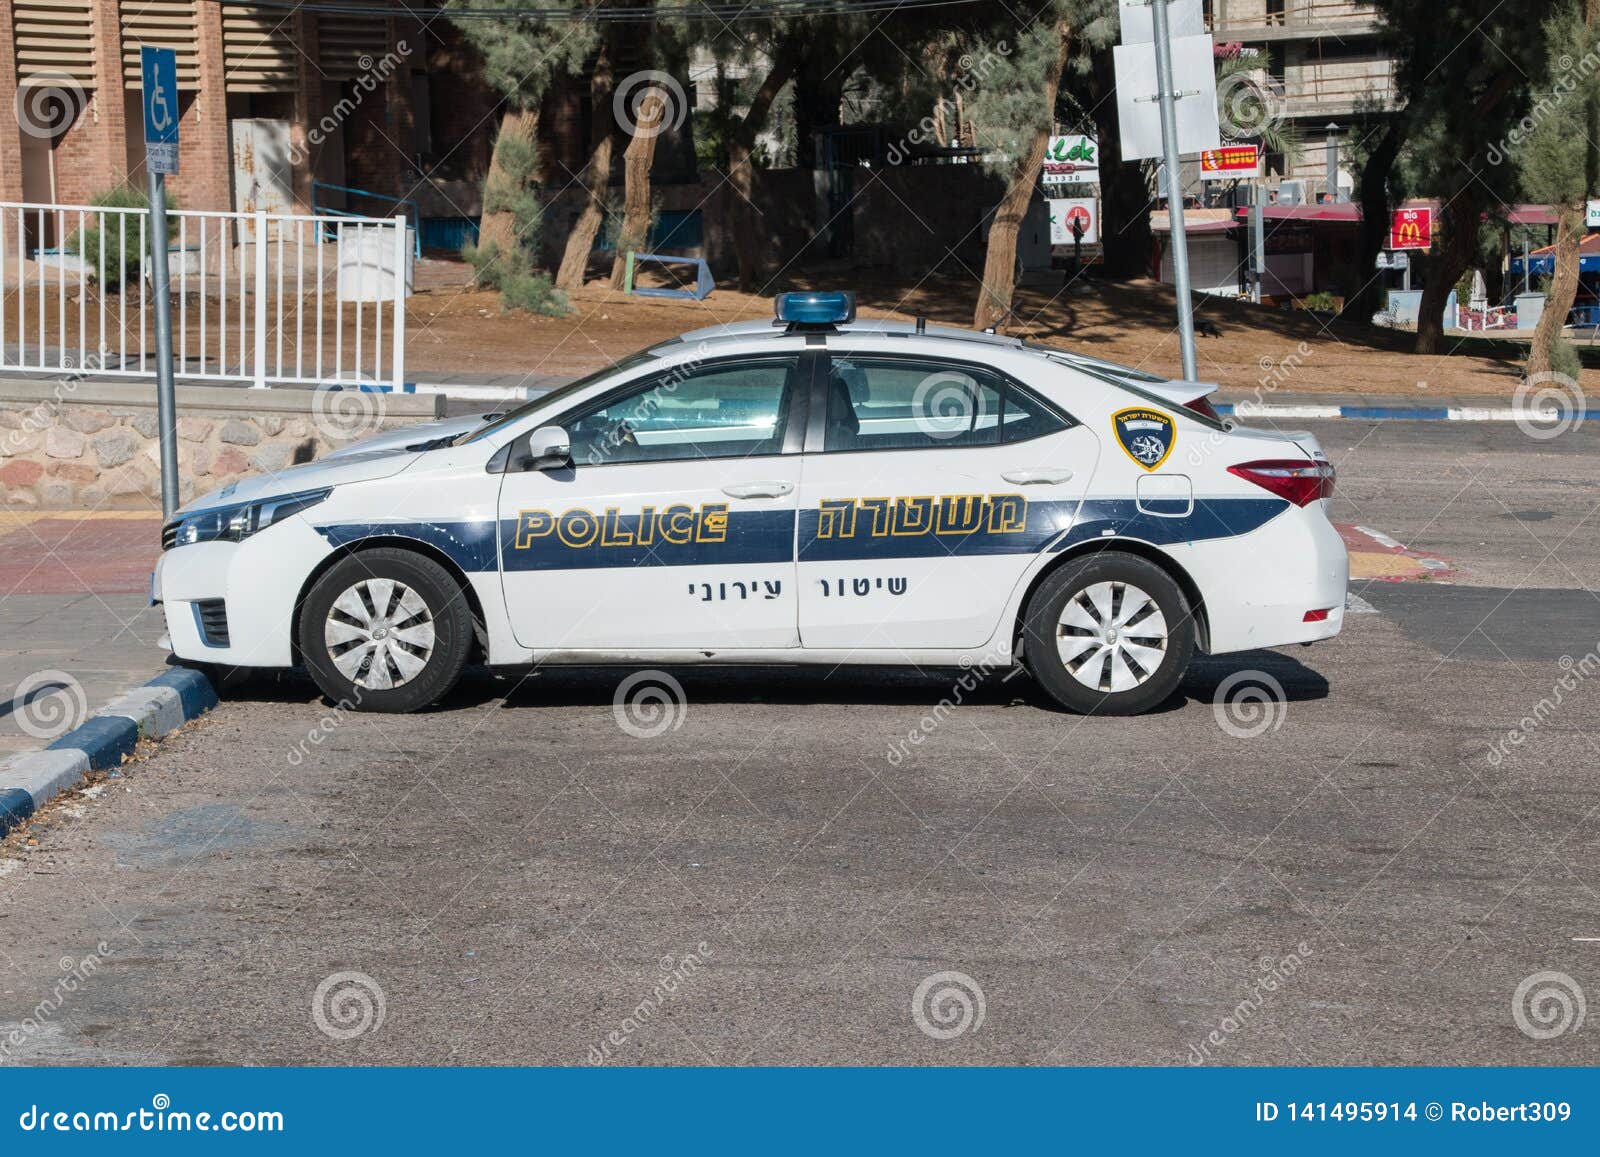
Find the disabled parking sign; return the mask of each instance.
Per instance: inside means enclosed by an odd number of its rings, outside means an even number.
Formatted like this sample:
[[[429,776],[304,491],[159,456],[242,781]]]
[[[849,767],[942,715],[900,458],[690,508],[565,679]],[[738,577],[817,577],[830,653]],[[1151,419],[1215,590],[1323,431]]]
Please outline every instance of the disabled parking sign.
[[[178,124],[179,116],[174,49],[141,45],[141,56],[146,156],[148,172],[169,175],[178,173]]]

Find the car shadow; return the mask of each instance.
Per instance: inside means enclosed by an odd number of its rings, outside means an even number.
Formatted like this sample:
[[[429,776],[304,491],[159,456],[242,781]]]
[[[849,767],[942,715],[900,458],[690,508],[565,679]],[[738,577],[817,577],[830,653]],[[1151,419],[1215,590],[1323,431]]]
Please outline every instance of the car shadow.
[[[1026,671],[958,667],[846,666],[828,667],[688,665],[656,666],[548,666],[528,668],[469,668],[455,689],[423,713],[441,713],[499,704],[505,710],[577,706],[610,706],[631,692],[648,696],[655,689],[694,703],[767,704],[778,706],[870,705],[935,707],[945,704],[1035,709],[1067,714]],[[1260,650],[1222,656],[1197,656],[1175,694],[1150,713],[1178,711],[1190,702],[1214,703],[1221,694],[1230,699],[1258,692],[1283,703],[1322,700],[1330,694],[1327,679],[1295,658],[1277,651]],[[268,703],[314,703],[333,710],[337,705],[320,693],[303,669],[288,671],[237,671],[220,690],[223,700]]]

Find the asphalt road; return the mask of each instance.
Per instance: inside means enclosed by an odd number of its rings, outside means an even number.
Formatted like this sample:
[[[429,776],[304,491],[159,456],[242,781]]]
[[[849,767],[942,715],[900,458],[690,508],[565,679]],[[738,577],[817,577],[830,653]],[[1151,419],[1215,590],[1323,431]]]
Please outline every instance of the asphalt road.
[[[38,1063],[1069,1064],[1600,1063],[1600,1024],[1577,1022],[1574,988],[1599,993],[1600,916],[1600,691],[1600,427],[1538,443],[1507,426],[1317,424],[1342,473],[1339,516],[1450,560],[1456,583],[1367,583],[1340,639],[1316,647],[1205,660],[1166,710],[1137,720],[1075,718],[1049,710],[1024,677],[963,688],[962,672],[673,670],[685,697],[656,736],[630,734],[613,706],[622,671],[475,679],[439,710],[410,718],[340,716],[296,680],[260,684],[0,846],[0,1058]],[[1212,702],[1245,671],[1282,685],[1281,703]],[[634,732],[662,723],[624,714]]]

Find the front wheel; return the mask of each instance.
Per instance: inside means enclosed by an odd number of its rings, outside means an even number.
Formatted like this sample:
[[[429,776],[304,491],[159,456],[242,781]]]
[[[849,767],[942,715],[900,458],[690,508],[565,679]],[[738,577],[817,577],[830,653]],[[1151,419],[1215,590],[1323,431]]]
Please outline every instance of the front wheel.
[[[1173,695],[1194,652],[1193,612],[1181,588],[1162,568],[1139,556],[1111,551],[1069,562],[1049,576],[1032,595],[1024,616],[1025,658],[1038,683],[1062,706],[1082,714],[1131,715],[1149,711]]]
[[[427,557],[401,549],[381,548],[355,553],[334,566],[315,583],[302,608],[299,633],[301,656],[320,689],[332,700],[357,710],[394,713],[415,711],[436,702],[458,682],[473,639],[473,619],[463,590],[448,571]]]

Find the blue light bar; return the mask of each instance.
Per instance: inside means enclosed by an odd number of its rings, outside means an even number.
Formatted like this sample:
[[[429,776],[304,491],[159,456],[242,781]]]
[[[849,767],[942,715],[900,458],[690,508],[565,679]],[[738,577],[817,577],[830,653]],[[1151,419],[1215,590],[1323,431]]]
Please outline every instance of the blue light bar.
[[[834,291],[830,292],[791,292],[779,294],[775,297],[775,316],[778,322],[806,326],[826,326],[853,322],[857,316],[854,292]]]

